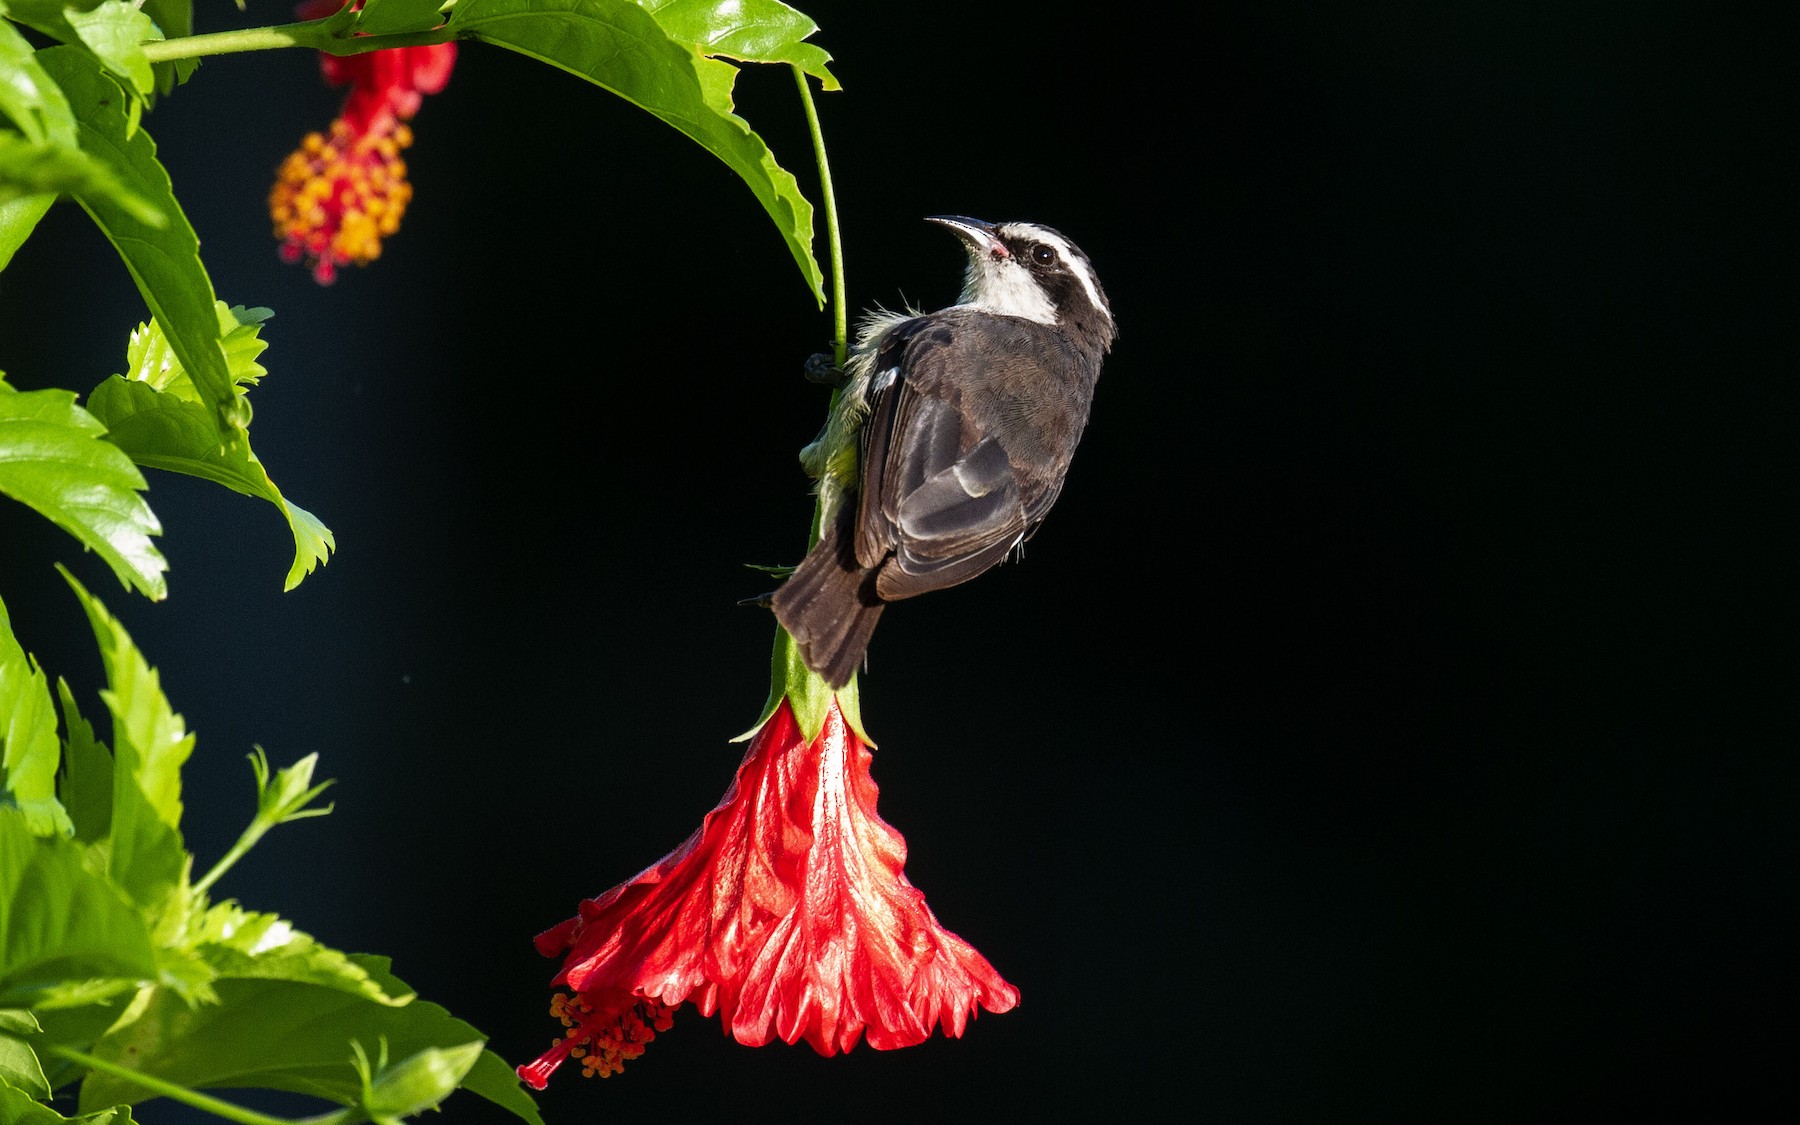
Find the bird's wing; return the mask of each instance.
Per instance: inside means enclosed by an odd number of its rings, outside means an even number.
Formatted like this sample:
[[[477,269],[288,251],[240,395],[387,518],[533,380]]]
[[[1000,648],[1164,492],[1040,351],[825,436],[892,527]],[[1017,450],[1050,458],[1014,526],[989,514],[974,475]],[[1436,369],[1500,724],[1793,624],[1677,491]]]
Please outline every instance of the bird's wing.
[[[878,364],[865,436],[863,475],[855,550],[863,566],[880,567],[876,590],[884,600],[895,600],[960,583],[999,563],[1024,534],[1027,524],[1017,478],[1004,448],[994,438],[975,432],[965,419],[959,385],[945,374],[981,363],[965,336],[937,318],[924,318],[889,346],[905,356],[884,354]]]

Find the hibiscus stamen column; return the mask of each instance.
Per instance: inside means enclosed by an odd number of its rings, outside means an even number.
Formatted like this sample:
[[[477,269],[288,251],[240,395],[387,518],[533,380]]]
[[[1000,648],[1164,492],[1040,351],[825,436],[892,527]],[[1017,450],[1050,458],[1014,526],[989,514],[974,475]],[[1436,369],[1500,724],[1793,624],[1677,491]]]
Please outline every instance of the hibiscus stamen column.
[[[337,55],[320,52],[321,72],[327,83],[351,87],[340,112],[326,133],[313,133],[282,163],[267,201],[283,261],[307,263],[319,285],[330,285],[344,265],[367,265],[379,256],[383,239],[396,233],[413,194],[400,153],[413,143],[408,122],[419,111],[424,95],[440,92],[449,80],[457,56],[455,42]],[[340,10],[344,0],[305,0],[295,11],[304,19],[320,19]]]

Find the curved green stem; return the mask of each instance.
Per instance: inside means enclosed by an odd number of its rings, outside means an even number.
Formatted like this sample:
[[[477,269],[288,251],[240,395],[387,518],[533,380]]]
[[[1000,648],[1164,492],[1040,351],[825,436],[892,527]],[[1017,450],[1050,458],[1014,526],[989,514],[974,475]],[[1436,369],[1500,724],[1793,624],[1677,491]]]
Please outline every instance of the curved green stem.
[[[457,37],[446,27],[420,32],[390,35],[339,35],[329,19],[258,28],[241,29],[144,42],[142,46],[145,57],[152,63],[181,59],[291,47],[314,49],[341,56],[393,48],[442,44]]]
[[[832,288],[831,302],[834,315],[834,359],[841,369],[848,358],[848,322],[845,301],[846,286],[838,220],[831,174],[820,122],[805,73],[796,65],[791,68],[797,82],[813,146],[820,179],[821,205],[824,212]],[[808,542],[809,547],[818,541],[823,503],[815,505]],[[828,416],[836,410],[841,394],[840,388],[830,394]]]
[[[255,845],[271,826],[259,818],[246,828],[232,848],[214,864],[207,874],[192,886],[192,892],[197,894],[206,891]]]
[[[847,360],[848,323],[845,302],[845,282],[838,219],[830,169],[818,116],[804,70],[794,65],[792,70],[798,85],[818,167],[821,187],[821,205],[824,210],[832,281],[832,302],[834,309],[834,348],[836,361],[840,366]]]
[[[304,1119],[283,1118],[261,1113],[131,1069],[62,1045],[35,1042],[31,1045],[41,1053],[67,1059],[93,1070],[108,1074],[219,1117],[245,1125],[347,1125],[364,1119],[357,1109],[350,1107]]]

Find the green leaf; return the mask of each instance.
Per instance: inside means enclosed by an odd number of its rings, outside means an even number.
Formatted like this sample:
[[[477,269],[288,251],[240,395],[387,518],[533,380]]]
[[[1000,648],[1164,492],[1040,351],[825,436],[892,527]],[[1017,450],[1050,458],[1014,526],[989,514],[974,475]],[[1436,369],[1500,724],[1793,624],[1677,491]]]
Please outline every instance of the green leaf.
[[[159,674],[145,659],[121,624],[75,578],[64,573],[86,611],[98,644],[109,687],[101,693],[113,716],[115,746],[121,774],[135,779],[157,819],[172,828],[179,828],[182,814],[180,769],[193,750],[194,736],[186,731],[182,717],[173,711],[161,689]]]
[[[158,672],[148,664],[124,629],[67,571],[63,574],[84,606],[96,637],[109,686],[101,694],[112,715],[115,770],[113,779],[112,836],[108,875],[145,908],[159,909],[185,886],[189,859],[180,839],[180,767],[193,751],[194,739],[161,691]]]
[[[84,846],[56,837],[34,837],[19,810],[0,808],[0,1006],[29,1006],[46,990],[67,982],[100,978],[132,982],[155,976],[155,959],[143,917],[107,879],[91,870]]]
[[[411,1002],[411,990],[389,995],[380,981],[348,955],[321,944],[276,915],[246,911],[234,902],[215,904],[201,916],[188,939],[187,948],[209,966],[215,978],[281,980],[345,992],[382,1006],[399,1006]]]
[[[428,1048],[388,1066],[384,1056],[368,1083],[360,1105],[376,1125],[397,1125],[405,1118],[434,1108],[458,1088],[464,1077],[483,1054],[483,1041],[477,1040],[460,1046],[448,1048]],[[360,1043],[353,1043],[359,1063],[366,1067],[366,1058]]]
[[[155,82],[151,66],[142,49],[143,41],[164,37],[150,16],[123,0],[106,0],[85,13],[70,9],[66,16],[80,39],[112,74],[130,83],[139,97],[147,97],[154,92]]]
[[[525,1090],[514,1068],[491,1050],[484,1050],[474,1066],[465,1077],[462,1084],[464,1089],[475,1093],[532,1125],[543,1125],[535,1103]]]
[[[47,1099],[53,1093],[34,1050],[22,1040],[8,1036],[0,1036],[0,1084],[26,1092],[35,1098]]]
[[[211,415],[186,369],[157,324],[142,325],[132,334],[128,353],[129,375],[110,377],[89,396],[88,409],[107,427],[109,439],[137,464],[206,479],[274,505],[287,520],[295,543],[295,557],[286,578],[286,589],[292,589],[317,566],[327,561],[336,544],[332,532],[308,511],[286,500],[251,448],[247,436],[227,449],[219,448],[211,423]],[[258,338],[259,324],[270,315],[267,309],[228,308],[220,301],[216,306],[224,351],[233,385],[255,384],[266,371],[254,361],[267,344]]]
[[[191,1088],[262,1087],[313,1095],[343,1105],[359,1105],[364,1094],[362,1077],[351,1063],[353,1041],[373,1047],[384,1038],[392,1058],[407,1059],[430,1049],[452,1050],[485,1037],[438,1006],[418,1000],[395,1008],[339,989],[281,980],[219,979],[219,1004],[190,1007],[166,990],[157,990],[136,1018],[110,1031],[91,1050],[97,1057],[128,1064],[140,1072]],[[131,1082],[95,1072],[83,1084],[79,1102],[84,1109],[116,1102],[139,1102],[153,1095]],[[390,975],[386,958],[352,954],[351,958],[391,995],[410,991]],[[476,1091],[534,1125],[542,1125],[532,1104],[513,1080],[516,1098],[498,1097],[485,1085]]]
[[[96,844],[110,834],[113,797],[113,759],[106,747],[94,738],[91,724],[81,715],[66,681],[59,678],[57,686],[65,733],[62,769],[58,786],[58,795],[73,824],[75,839]]]
[[[77,138],[77,127],[66,97],[37,61],[35,50],[11,24],[0,20],[0,113],[11,119],[29,142],[74,145]],[[0,269],[4,269],[54,201],[53,192],[29,197],[0,200]]]
[[[110,168],[77,148],[52,142],[34,143],[13,132],[0,130],[0,203],[45,193],[86,194],[109,200],[142,222],[154,227],[166,226],[166,219],[154,206],[134,193],[120,181]]]
[[[36,1017],[28,1008],[0,1009],[0,1087],[9,1088],[13,1092],[23,1092],[35,1099],[49,1099],[54,1089],[34,1048],[24,1040],[41,1032],[42,1028]]]
[[[439,26],[445,19],[439,11],[445,0],[365,0],[356,24],[356,30],[366,34],[389,34],[427,30]]]
[[[192,34],[191,0],[145,0],[140,9],[152,18],[165,38],[180,38]],[[197,57],[153,64],[156,81],[156,94],[167,95],[178,85],[186,82],[202,62]],[[238,0],[238,10],[243,11],[242,0]]]
[[[140,42],[131,38],[133,18],[112,7],[118,0],[14,0],[0,4],[0,11],[58,41],[69,44],[81,43],[83,47],[107,57],[109,69],[123,68],[122,76],[131,81],[132,71],[144,60]],[[139,39],[157,39],[186,36],[192,33],[191,0],[147,0],[127,3],[126,8],[138,7],[153,23]],[[190,57],[151,65],[156,93],[166,94],[196,71],[200,59]],[[121,29],[93,32],[98,41],[93,45],[86,42],[91,32],[78,32],[76,24],[84,19],[94,21],[98,12],[100,22],[115,21]],[[150,93],[145,90],[141,100],[133,99],[131,111],[134,119],[138,110],[151,104]]]
[[[74,42],[77,38],[64,13],[64,7],[81,8],[94,6],[97,0],[30,0],[4,0],[5,13],[7,17],[31,27],[61,42]]]
[[[163,35],[172,38],[192,35],[192,0],[145,0],[140,9],[151,17]]]
[[[155,144],[144,130],[133,131],[123,107],[124,93],[87,51],[59,46],[38,53],[39,61],[68,98],[80,128],[80,148],[112,165],[125,185],[169,218],[168,226],[159,230],[148,226],[106,198],[82,194],[75,197],[113,243],[217,425],[221,446],[237,442],[249,420],[249,409],[234,387],[222,346],[213,288],[198,255],[198,239],[173,195],[167,174],[155,157]]]
[[[45,194],[20,198],[0,203],[0,270],[4,270],[18,249],[30,235],[55,200],[55,195]]]
[[[74,402],[74,393],[58,389],[18,393],[0,377],[0,491],[31,507],[102,556],[122,583],[156,600],[166,596],[166,562],[149,538],[162,532],[159,521],[138,493],[147,487],[141,473],[126,454],[101,438],[105,427]]]
[[[37,52],[11,24],[0,21],[0,111],[13,121],[28,140],[39,143],[52,141],[73,145],[77,138],[77,125],[68,101],[56,83],[39,63]]]
[[[835,91],[842,87],[826,67],[832,56],[817,45],[802,42],[819,28],[810,17],[776,0],[637,0],[640,6],[652,13],[671,38],[696,45],[705,54],[750,62],[791,64],[820,79],[824,90]]]
[[[700,43],[681,41],[667,33],[652,14],[630,0],[459,0],[449,24],[460,36],[480,39],[557,66],[612,92],[667,122],[722,160],[743,179],[774,222],[820,307],[824,305],[823,278],[812,252],[812,210],[790,173],[780,167],[760,137],[733,111],[732,90],[738,70],[729,64],[706,56]]]
[[[48,992],[31,1012],[43,1026],[42,1036],[33,1042],[40,1048],[40,1060],[53,1090],[60,1090],[81,1078],[88,1071],[84,1065],[41,1049],[50,1043],[85,1051],[116,1022],[138,989],[135,981],[120,981],[118,990],[109,998],[103,994],[81,997],[82,984],[66,985]],[[68,1006],[54,1006],[62,1000]]]
[[[336,782],[332,778],[314,786],[312,779],[318,758],[317,752],[310,754],[271,775],[265,752],[258,745],[249,757],[256,780],[258,795],[258,808],[256,820],[270,827],[296,820],[328,815],[334,806],[308,807],[314,799]]]
[[[0,750],[0,773],[5,793],[23,813],[34,835],[72,835],[74,826],[56,795],[56,776],[60,755],[55,719],[46,678],[34,660],[25,653],[14,636],[4,602],[0,600]]]
[[[28,1008],[0,1009],[0,1086],[23,1092],[35,1099],[47,1099],[52,1096],[53,1088],[35,1051],[24,1039],[37,1034],[42,1030],[40,1023]]]
[[[0,1085],[0,1125],[133,1125],[129,1107],[118,1106],[73,1118],[68,1118],[32,1099],[28,1092]]]

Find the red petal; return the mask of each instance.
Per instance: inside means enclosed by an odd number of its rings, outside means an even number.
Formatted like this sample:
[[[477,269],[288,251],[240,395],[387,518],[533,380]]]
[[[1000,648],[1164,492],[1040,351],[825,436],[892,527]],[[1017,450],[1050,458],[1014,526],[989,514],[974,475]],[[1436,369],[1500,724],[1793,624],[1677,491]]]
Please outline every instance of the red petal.
[[[958,1036],[979,1008],[999,1013],[1016,1006],[1018,995],[971,946],[941,926],[904,874],[905,840],[878,816],[869,748],[850,731],[834,703],[816,740],[804,740],[785,701],[756,735],[723,801],[681,847],[636,877],[583,904],[577,917],[538,937],[540,951],[570,950],[559,980],[585,994],[617,989],[673,1006],[690,999],[708,1016],[716,1011],[733,1037],[748,1045],[804,1039],[823,1055],[851,1049],[863,1037],[877,1050],[917,1044],[938,1028]]]

